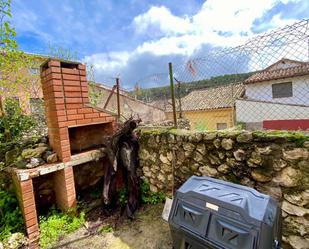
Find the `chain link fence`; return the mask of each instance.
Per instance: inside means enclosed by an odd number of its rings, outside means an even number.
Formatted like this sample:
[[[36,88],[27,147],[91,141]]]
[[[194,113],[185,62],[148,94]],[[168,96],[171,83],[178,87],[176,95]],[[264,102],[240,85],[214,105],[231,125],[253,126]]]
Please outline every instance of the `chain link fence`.
[[[135,82],[127,82],[131,87],[123,87],[122,80],[119,76],[100,76],[100,81],[104,84],[96,84],[92,73],[94,68],[88,68],[89,90],[90,98],[92,104],[117,115],[121,119],[127,119],[132,116],[140,117],[145,124],[162,125],[176,125],[175,119],[184,121],[185,125],[179,128],[189,128],[195,130],[216,130],[238,128],[253,130],[269,129],[294,130],[309,130],[309,20],[303,20],[294,24],[262,34],[249,40],[241,46],[229,48],[212,48],[197,58],[191,58],[184,62],[174,62],[170,72],[167,64],[165,72],[158,73],[143,77]],[[40,85],[34,80],[31,92],[30,108],[32,113],[43,113],[42,96]]]
[[[254,130],[268,129],[295,130],[309,130],[309,20],[304,20],[291,25],[263,34],[249,40],[241,46],[230,48],[214,48],[202,57],[190,59],[184,63],[174,63],[171,77],[168,72],[156,74],[140,79],[133,88],[123,92],[128,97],[122,96],[122,114],[139,114],[147,123],[157,123],[164,120],[173,120],[174,116],[170,83],[171,78],[174,84],[176,119],[188,120],[192,130],[217,130],[235,128]],[[147,107],[131,104],[129,97]],[[161,111],[159,115],[154,115],[157,109]]]
[[[204,130],[217,130],[231,128],[236,126],[250,130],[269,129],[305,130],[309,128],[309,32],[308,19],[264,34],[247,41],[244,45],[233,48],[213,49],[207,56],[188,60],[185,64],[175,65],[173,69],[174,73],[174,78],[178,85],[178,104],[176,108],[179,115],[189,119],[193,129]],[[166,111],[170,113],[171,109]]]
[[[163,99],[167,100],[171,90],[167,87],[168,92],[156,87],[164,85],[163,82],[168,82],[168,77],[163,74],[161,74],[145,77],[139,81],[133,86],[130,88],[124,88],[123,86],[122,79],[117,77],[107,77],[101,81],[105,84],[90,83],[90,96],[92,104],[107,111],[111,112],[118,116],[121,122],[130,118],[130,117],[141,118],[144,124],[156,124],[166,120],[166,115],[164,109],[156,105],[156,100],[160,100],[160,105]],[[155,93],[151,92],[155,90]]]
[[[123,104],[123,112],[128,116],[136,116],[142,119],[143,123],[146,124],[158,125],[163,124],[167,119],[165,110],[170,103],[170,99],[171,93],[169,85],[169,78],[168,73],[159,73],[155,74],[149,75],[138,80],[135,83],[130,89],[126,89],[127,96],[122,96],[121,100]]]
[[[146,123],[155,125],[165,123],[175,126],[174,115],[178,120],[187,120],[187,127],[193,130],[218,130],[236,128],[252,130],[270,129],[293,130],[309,130],[309,20],[305,20],[258,36],[237,47],[213,48],[198,58],[191,58],[183,63],[174,63],[170,71],[167,64],[166,72],[153,74],[140,79],[129,89],[123,89],[121,79],[113,78],[107,79],[105,83],[114,87],[96,86],[102,89],[96,105],[103,108],[116,113],[120,112],[120,116],[126,119],[132,116],[138,116]],[[171,80],[174,88],[174,97],[172,99]],[[173,99],[175,103],[175,113],[173,109]],[[116,94],[119,86],[119,95]]]

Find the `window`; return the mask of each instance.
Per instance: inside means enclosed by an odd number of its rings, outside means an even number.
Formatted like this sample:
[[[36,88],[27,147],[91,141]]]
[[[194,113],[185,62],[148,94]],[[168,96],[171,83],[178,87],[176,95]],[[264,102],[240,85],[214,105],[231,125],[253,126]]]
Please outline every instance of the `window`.
[[[227,129],[227,123],[217,123],[217,130],[220,130]]]
[[[281,98],[292,97],[293,95],[293,93],[292,82],[286,82],[284,83],[272,84],[272,94],[273,98]]]
[[[29,69],[30,74],[36,75],[39,74],[39,68],[33,67]]]

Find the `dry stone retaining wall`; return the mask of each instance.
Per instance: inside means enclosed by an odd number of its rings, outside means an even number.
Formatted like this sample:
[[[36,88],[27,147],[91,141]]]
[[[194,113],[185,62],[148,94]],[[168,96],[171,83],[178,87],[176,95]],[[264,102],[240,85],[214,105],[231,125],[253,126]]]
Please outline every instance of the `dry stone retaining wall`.
[[[309,137],[296,133],[252,132],[241,131],[194,133],[176,130],[158,129],[141,129],[140,134],[140,163],[143,176],[150,184],[151,190],[155,192],[159,191],[170,192],[172,185],[172,168],[173,152],[175,156],[175,184],[177,188],[192,175],[213,177],[252,187],[259,191],[270,195],[280,202],[282,206],[283,226],[283,238],[286,244],[283,248],[308,248],[309,240]]]

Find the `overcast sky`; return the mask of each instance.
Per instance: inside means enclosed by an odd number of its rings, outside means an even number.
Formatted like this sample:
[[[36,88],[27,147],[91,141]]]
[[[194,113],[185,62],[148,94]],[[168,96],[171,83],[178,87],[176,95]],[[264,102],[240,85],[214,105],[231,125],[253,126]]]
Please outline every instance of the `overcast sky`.
[[[199,0],[100,0],[12,0],[13,20],[17,33],[17,39],[21,48],[28,52],[45,54],[49,44],[65,47],[77,53],[80,60],[94,65],[96,82],[108,83],[105,76],[120,76],[124,87],[131,87],[139,80],[148,75],[167,71],[167,62],[179,63],[195,56],[205,56],[208,49],[214,47],[239,45],[251,37],[274,28],[293,23],[298,20],[309,17],[309,0],[209,0],[205,1]]]

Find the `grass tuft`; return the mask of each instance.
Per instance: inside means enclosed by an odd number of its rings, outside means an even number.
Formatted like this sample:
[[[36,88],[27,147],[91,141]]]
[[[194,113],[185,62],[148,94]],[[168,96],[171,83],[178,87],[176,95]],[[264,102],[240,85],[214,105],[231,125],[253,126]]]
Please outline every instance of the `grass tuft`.
[[[85,222],[85,215],[82,211],[79,216],[69,215],[70,214],[61,213],[53,208],[50,213],[46,216],[41,216],[39,220],[40,226],[40,244],[41,248],[46,248],[50,247],[56,243],[61,237],[76,230],[82,226]]]

